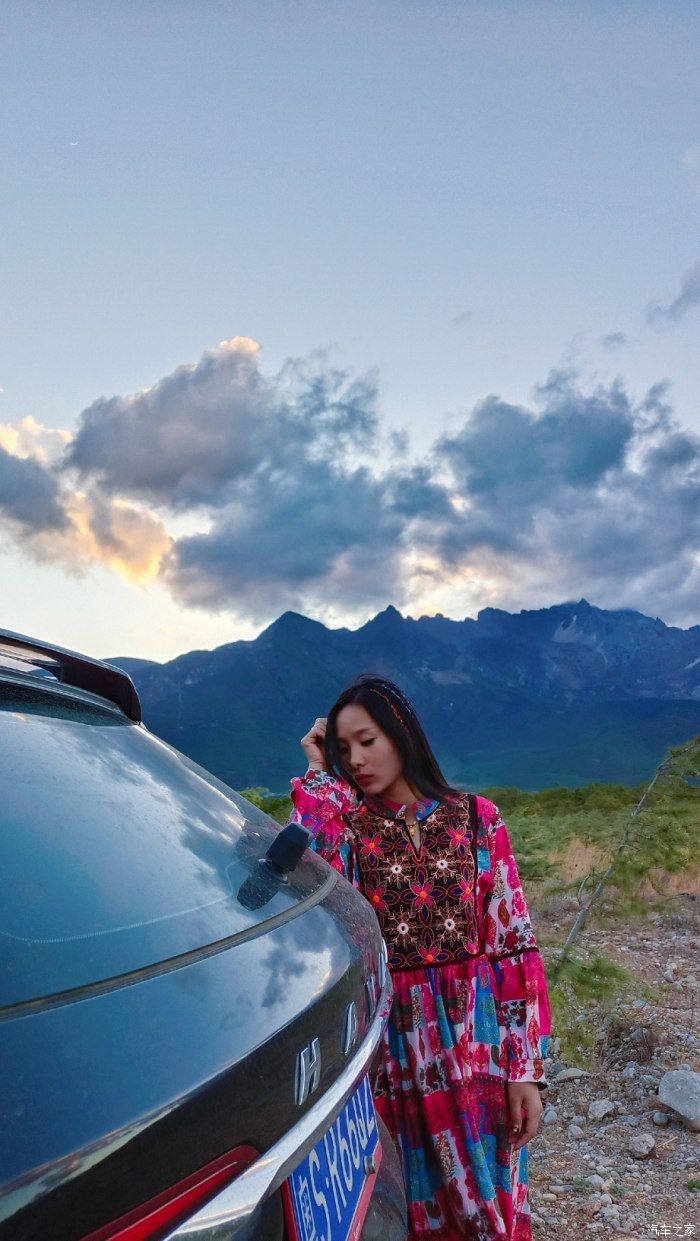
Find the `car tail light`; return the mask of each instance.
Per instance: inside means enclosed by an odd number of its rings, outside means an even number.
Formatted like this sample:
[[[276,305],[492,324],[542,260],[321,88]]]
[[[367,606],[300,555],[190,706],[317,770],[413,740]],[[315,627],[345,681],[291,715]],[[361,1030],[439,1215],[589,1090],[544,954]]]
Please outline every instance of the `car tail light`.
[[[81,1241],[155,1241],[168,1233],[232,1181],[258,1157],[258,1151],[248,1146],[240,1146],[172,1186],[159,1195],[143,1203],[118,1219],[84,1236]]]

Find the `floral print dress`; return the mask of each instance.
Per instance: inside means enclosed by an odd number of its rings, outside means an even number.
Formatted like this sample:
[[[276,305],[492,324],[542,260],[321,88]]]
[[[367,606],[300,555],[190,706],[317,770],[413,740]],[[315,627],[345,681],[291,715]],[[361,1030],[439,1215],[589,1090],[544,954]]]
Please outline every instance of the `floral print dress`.
[[[513,1152],[508,1140],[506,1081],[544,1082],[544,1058],[552,1021],[546,981],[507,830],[494,803],[466,793],[444,802],[419,802],[412,810],[421,823],[421,847],[417,851],[405,827],[405,809],[367,797],[360,801],[348,783],[312,769],[292,782],[293,820],[312,830],[314,848],[361,890],[375,910],[388,949],[395,996],[374,1092],[377,1109],[401,1151],[408,1198],[411,1241],[456,1241],[462,1239],[530,1241],[531,1231],[528,1197],[528,1147]]]

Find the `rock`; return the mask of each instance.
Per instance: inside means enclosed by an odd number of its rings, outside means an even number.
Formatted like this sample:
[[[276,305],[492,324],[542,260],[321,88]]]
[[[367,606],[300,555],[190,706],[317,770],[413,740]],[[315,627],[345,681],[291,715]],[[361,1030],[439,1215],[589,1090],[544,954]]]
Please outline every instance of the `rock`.
[[[595,1189],[601,1189],[603,1185],[603,1178],[598,1174],[591,1174],[586,1177],[587,1182]]]
[[[558,1118],[557,1110],[553,1107],[549,1106],[544,1111],[542,1117],[542,1123],[546,1125],[556,1122]]]
[[[571,1123],[575,1125],[583,1125],[586,1118],[584,1114],[580,1113],[575,1113],[571,1118]]]
[[[630,1061],[622,1071],[621,1076],[624,1080],[633,1080],[637,1075],[637,1066],[635,1061]]]
[[[645,1133],[639,1133],[631,1136],[628,1143],[628,1150],[635,1158],[640,1159],[648,1158],[655,1148],[655,1139],[651,1134]]]
[[[552,1202],[557,1202],[557,1195],[551,1192],[545,1192],[540,1195],[543,1201]]]
[[[570,1141],[578,1141],[584,1137],[584,1130],[577,1124],[571,1123],[567,1130],[567,1136]]]
[[[558,1072],[556,1076],[557,1086],[565,1081],[576,1080],[590,1076],[589,1072],[573,1067],[567,1067]]]
[[[682,1067],[665,1073],[659,1084],[658,1097],[660,1102],[677,1113],[691,1132],[700,1132],[700,1073]]]
[[[657,1110],[652,1113],[652,1122],[659,1127],[666,1127],[669,1123],[669,1115],[663,1112]]]
[[[615,1111],[615,1106],[613,1102],[608,1099],[603,1099],[591,1102],[588,1108],[588,1118],[593,1120],[600,1121]]]
[[[601,1195],[601,1204],[608,1207],[612,1205],[612,1198],[610,1194],[604,1191]]]

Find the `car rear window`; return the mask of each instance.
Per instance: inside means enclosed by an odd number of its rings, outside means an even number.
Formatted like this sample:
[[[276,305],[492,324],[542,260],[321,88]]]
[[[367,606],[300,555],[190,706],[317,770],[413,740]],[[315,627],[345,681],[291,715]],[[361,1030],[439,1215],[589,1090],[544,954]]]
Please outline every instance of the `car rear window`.
[[[261,910],[250,909],[237,896],[271,841],[275,827],[244,799],[213,786],[174,751],[108,705],[48,689],[0,685],[0,872],[3,876],[3,899],[0,903],[0,1007],[68,991],[133,972],[226,938],[290,907],[321,881],[316,863],[304,863],[293,876],[293,882],[276,890]]]

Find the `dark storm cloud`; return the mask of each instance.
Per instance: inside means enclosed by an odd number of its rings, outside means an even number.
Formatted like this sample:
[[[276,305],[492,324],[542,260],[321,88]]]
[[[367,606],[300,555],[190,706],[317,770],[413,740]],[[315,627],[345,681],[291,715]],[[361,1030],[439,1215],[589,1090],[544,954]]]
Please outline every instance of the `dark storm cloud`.
[[[63,508],[56,478],[41,462],[31,458],[18,457],[0,447],[0,514],[16,523],[26,535],[44,531],[62,531],[69,523]]]
[[[394,512],[406,518],[417,518],[429,523],[437,521],[452,520],[453,514],[449,493],[444,484],[436,481],[433,473],[427,464],[406,469],[397,475],[391,494],[391,505]]]
[[[293,606],[311,600],[319,604],[385,603],[401,591],[397,575],[403,524],[388,503],[386,484],[373,478],[365,468],[346,470],[334,459],[291,458],[286,469],[260,472],[240,489],[237,503],[219,516],[209,532],[177,541],[166,574],[172,590],[184,602],[216,610],[233,607],[257,618],[268,614],[271,609]]]
[[[679,321],[694,307],[700,304],[700,262],[695,262],[683,275],[679,294],[665,304],[659,301],[651,304],[648,308],[646,314],[647,322],[654,326],[668,326]]]
[[[555,371],[537,393],[546,408],[540,413],[490,397],[479,403],[459,431],[438,440],[436,456],[448,465],[458,492],[471,502],[472,521],[477,513],[495,528],[509,531],[508,541],[512,546],[527,536],[537,512],[570,491],[588,494],[608,472],[621,464],[634,431],[633,415],[627,397],[619,386],[589,397],[578,392],[570,375]]]
[[[670,575],[689,606],[700,608],[700,589],[695,558],[700,541],[700,441],[672,422],[664,385],[656,385],[636,407],[618,383],[586,395],[579,390],[575,375],[554,372],[538,392],[541,411],[510,405],[492,397],[478,404],[461,429],[438,441],[436,459],[447,463],[453,485],[465,501],[465,510],[437,532],[434,545],[447,564],[487,563],[490,555],[503,558],[526,596],[528,581],[549,579],[549,597],[579,589],[613,605],[622,598],[669,614],[674,602],[661,596]]]

